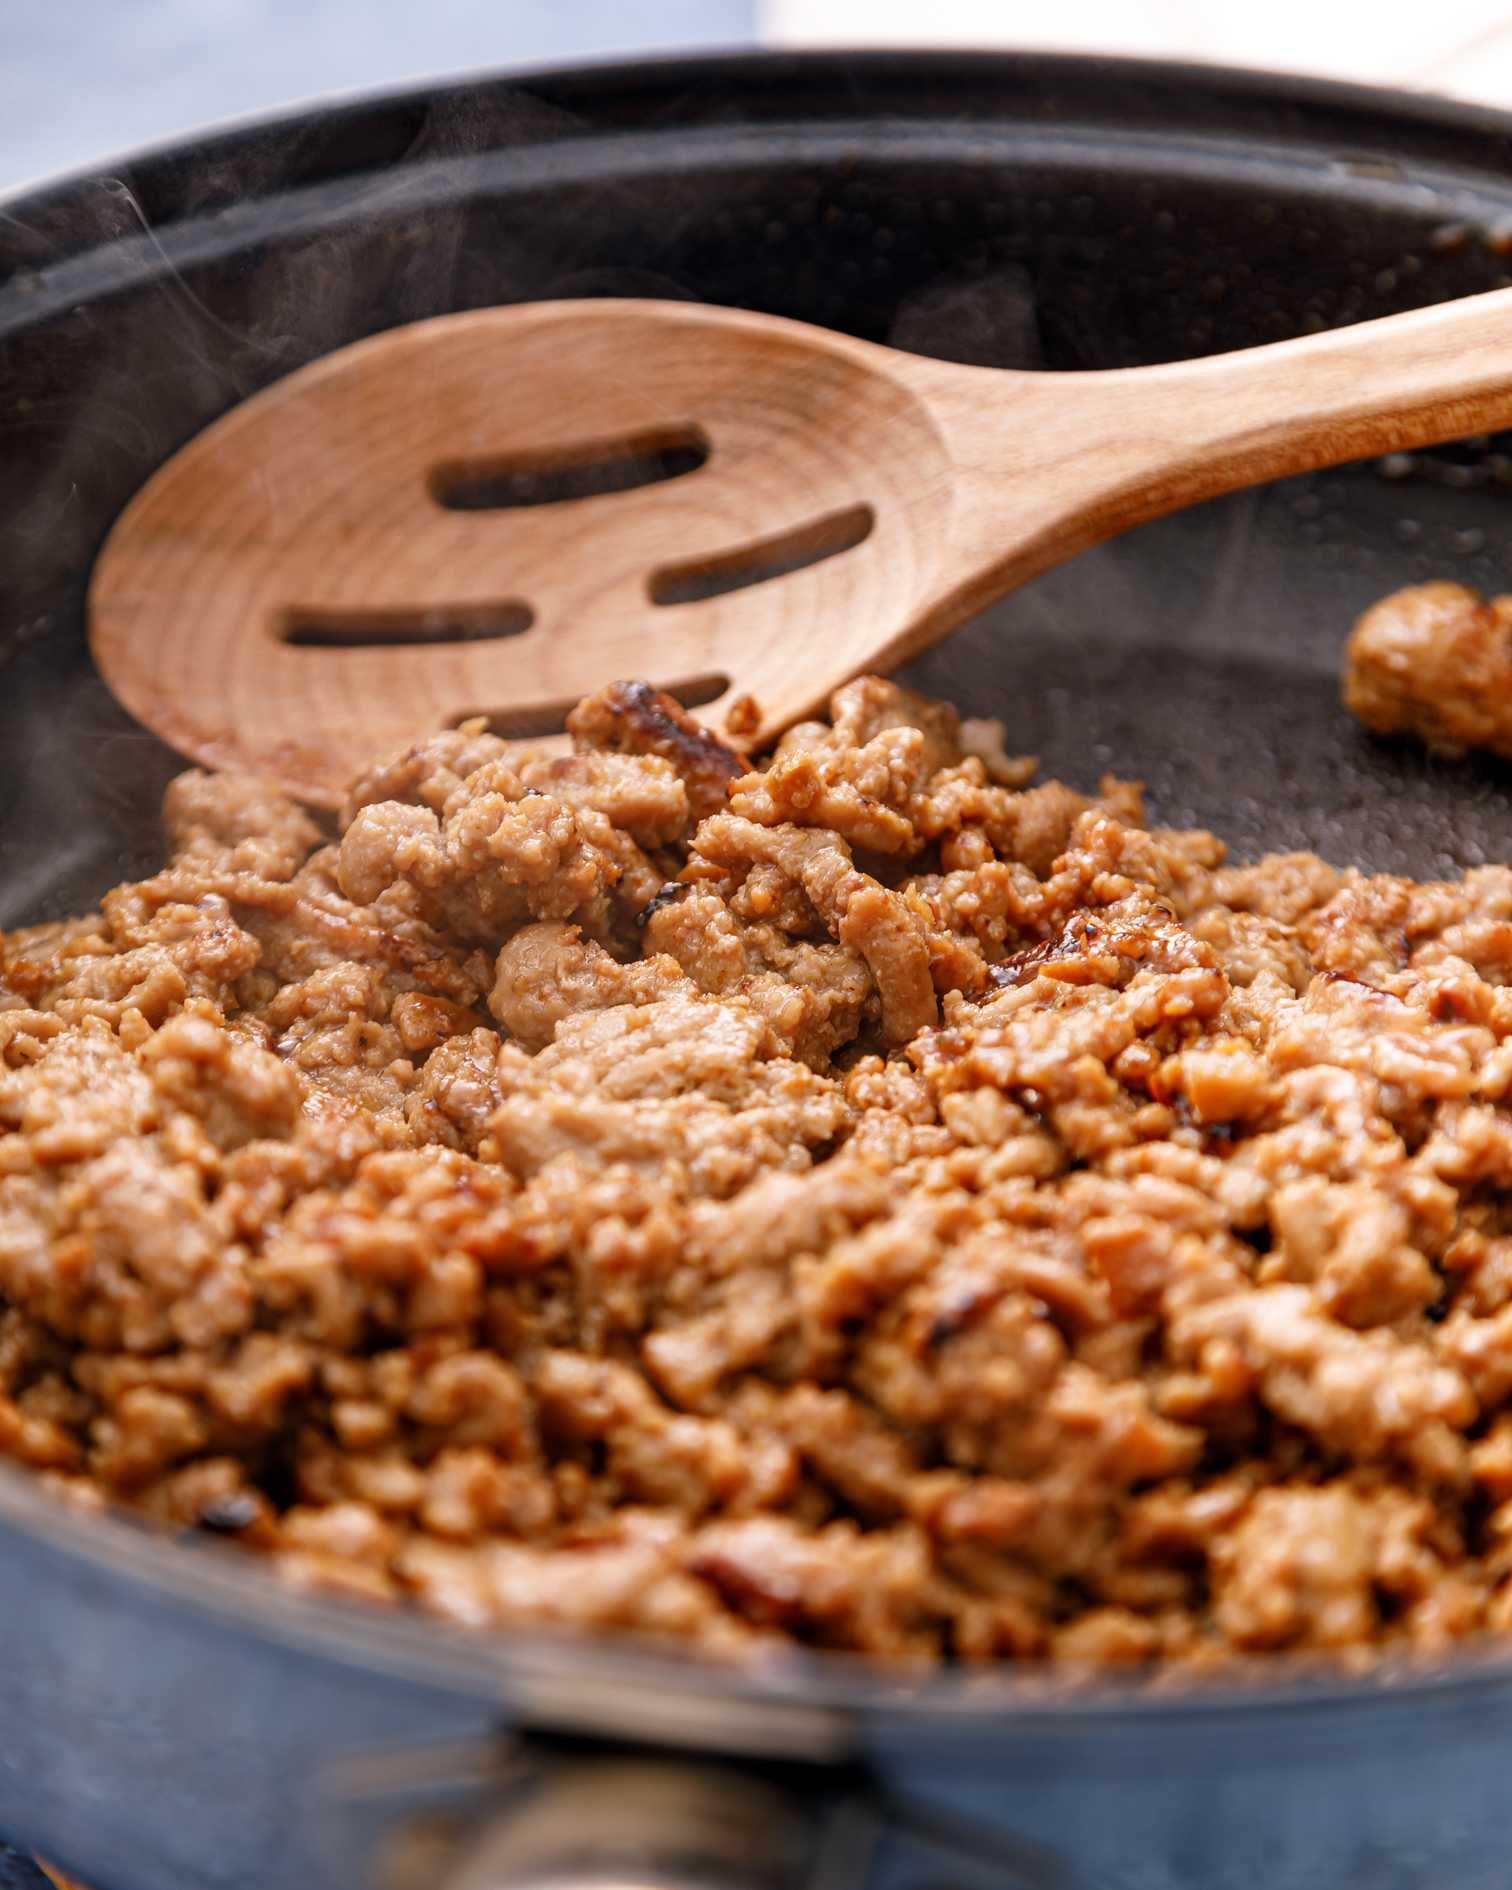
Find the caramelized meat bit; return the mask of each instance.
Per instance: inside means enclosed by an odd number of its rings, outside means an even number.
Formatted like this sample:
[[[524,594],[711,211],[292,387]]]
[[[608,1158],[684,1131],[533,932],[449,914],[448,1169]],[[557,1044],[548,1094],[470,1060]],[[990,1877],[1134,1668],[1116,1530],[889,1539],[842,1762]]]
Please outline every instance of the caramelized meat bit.
[[[684,783],[694,819],[702,819],[724,807],[728,783],[746,772],[747,762],[683,709],[675,698],[640,681],[618,682],[579,703],[566,722],[578,751],[658,756],[670,764]]]
[[[1402,590],[1378,602],[1360,618],[1347,646],[1343,690],[1345,704],[1366,726],[1383,735],[1416,734],[1431,747],[1453,755],[1478,747],[1512,759],[1512,596],[1489,599],[1458,583],[1438,581]]]

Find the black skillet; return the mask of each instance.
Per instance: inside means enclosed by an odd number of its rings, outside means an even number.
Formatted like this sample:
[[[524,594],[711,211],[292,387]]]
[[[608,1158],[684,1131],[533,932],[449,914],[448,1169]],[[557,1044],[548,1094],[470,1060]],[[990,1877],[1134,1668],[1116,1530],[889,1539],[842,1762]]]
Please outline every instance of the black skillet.
[[[679,296],[762,309],[982,365],[1099,368],[1220,351],[1510,283],[1512,119],[1471,108],[1293,80],[1102,60],[914,54],[736,57],[493,80],[302,112],[176,145],[0,201],[0,924],[64,915],[158,861],[157,799],[180,762],[115,706],[89,665],[81,606],[92,555],[127,497],[187,437],[255,388],[360,335],[447,310],[574,294]],[[740,1675],[653,1648],[539,1635],[477,1637],[280,1591],[233,1552],[70,1513],[0,1469],[0,1826],[106,1890],[424,1890],[598,1882],[872,1890],[994,1890],[1026,1885],[1201,1890],[1492,1890],[1512,1875],[1512,1657],[1491,1648],[1354,1677],[1279,1661],[1218,1683],[1057,1683],[1029,1672],[884,1675],[819,1655]],[[1242,858],[1297,845],[1370,868],[1439,875],[1510,855],[1512,775],[1497,763],[1445,763],[1367,739],[1336,706],[1338,651],[1358,609],[1401,583],[1447,575],[1493,591],[1512,579],[1512,451],[1495,439],[1286,482],[1155,524],[1079,559],[1002,604],[914,667],[909,680],[1007,724],[1010,744],[1079,786],[1109,769],[1144,779],[1154,819],[1213,827]]]

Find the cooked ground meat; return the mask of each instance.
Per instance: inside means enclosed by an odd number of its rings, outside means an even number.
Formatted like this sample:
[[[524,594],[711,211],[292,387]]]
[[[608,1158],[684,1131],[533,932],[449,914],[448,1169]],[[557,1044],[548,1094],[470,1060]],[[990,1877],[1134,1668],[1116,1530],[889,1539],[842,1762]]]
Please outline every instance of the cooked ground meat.
[[[1293,855],[1230,868],[1210,834],[1146,830],[1137,788],[1109,779],[1088,799],[1003,754],[1001,731],[868,677],[750,767],[644,684],[614,686],[576,710],[571,758],[464,727],[377,762],[355,786],[333,847],[298,808],[254,782],[190,772],[168,791],[169,867],[106,896],[99,914],[6,937],[0,995],[0,1445],[64,1496],[230,1537],[271,1558],[282,1577],[483,1626],[546,1621],[677,1633],[734,1652],[785,1637],[872,1654],[968,1659],[1216,1660],[1236,1650],[1443,1644],[1512,1616],[1512,869],[1426,886]]]
[[[1478,747],[1512,759],[1512,595],[1489,599],[1456,582],[1437,581],[1399,591],[1378,602],[1360,618],[1347,647],[1343,691],[1346,707],[1378,734],[1414,734],[1442,753],[1457,754]]]

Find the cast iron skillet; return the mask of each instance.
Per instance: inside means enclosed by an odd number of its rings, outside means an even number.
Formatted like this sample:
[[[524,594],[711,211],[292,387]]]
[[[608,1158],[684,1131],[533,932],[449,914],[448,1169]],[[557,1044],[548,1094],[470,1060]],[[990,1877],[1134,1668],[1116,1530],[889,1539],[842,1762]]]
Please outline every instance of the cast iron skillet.
[[[148,473],[210,418],[305,360],[386,326],[453,309],[561,295],[659,294],[749,306],[984,365],[1096,368],[1226,349],[1502,285],[1512,240],[1512,119],[1464,107],[1305,82],[1102,60],[908,54],[733,57],[488,80],[289,114],[140,155],[0,203],[0,924],[63,915],[158,862],[157,799],[179,761],[115,707],[88,664],[81,607],[90,561],[113,517]],[[477,1637],[278,1590],[233,1552],[69,1513],[0,1468],[0,1824],[107,1890],[332,1890],[598,1881],[905,1890],[1035,1885],[1201,1890],[1504,1885],[1512,1842],[1512,1659],[1493,1648],[1354,1678],[1279,1662],[1211,1687],[1053,1683],[1029,1672],[881,1676],[833,1656],[798,1656],[740,1675],[654,1648],[542,1635]],[[1451,766],[1367,739],[1337,708],[1335,666],[1353,614],[1391,587],[1437,575],[1496,589],[1512,577],[1511,463],[1495,440],[1291,481],[1156,524],[1077,560],[967,627],[909,672],[917,685],[1007,722],[1010,743],[1082,787],[1108,768],[1143,778],[1156,820],[1214,827],[1241,857],[1301,845],[1368,868],[1446,875],[1508,854],[1510,773],[1475,759]]]

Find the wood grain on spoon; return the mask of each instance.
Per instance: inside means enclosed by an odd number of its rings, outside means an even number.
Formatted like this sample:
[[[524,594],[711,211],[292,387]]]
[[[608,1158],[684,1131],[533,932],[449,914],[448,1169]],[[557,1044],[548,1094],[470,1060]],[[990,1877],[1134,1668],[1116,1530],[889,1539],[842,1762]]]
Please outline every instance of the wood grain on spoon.
[[[900,664],[997,598],[1080,550],[1140,522],[1246,484],[1512,424],[1512,289],[1241,353],[1124,371],[1048,374],[970,368],[915,357],[773,316],[681,303],[579,300],[459,313],[384,333],[315,362],[230,411],[160,469],[121,515],[98,561],[89,598],[93,647],[104,677],[127,707],[174,746],[204,763],[268,774],[311,803],[335,806],[358,764],[429,729],[483,713],[504,733],[546,733],[577,698],[620,676],[647,676],[746,748],[761,745],[855,674]],[[761,713],[723,719],[746,696]],[[652,482],[573,496],[597,483]]]

